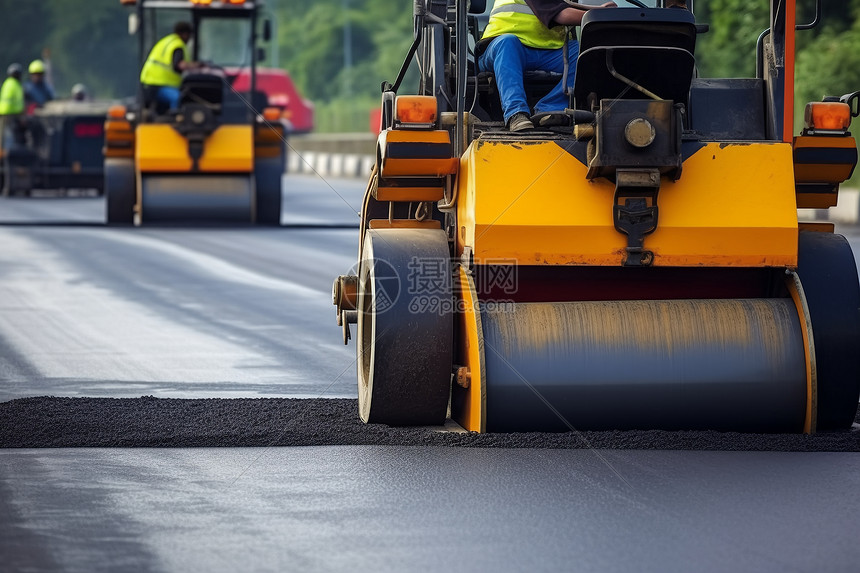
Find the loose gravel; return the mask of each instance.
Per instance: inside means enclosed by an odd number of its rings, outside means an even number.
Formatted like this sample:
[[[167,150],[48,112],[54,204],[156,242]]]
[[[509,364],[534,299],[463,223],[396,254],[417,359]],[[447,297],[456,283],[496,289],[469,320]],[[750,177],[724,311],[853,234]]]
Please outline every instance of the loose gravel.
[[[35,397],[0,403],[0,448],[84,447],[209,447],[367,445],[532,448],[568,448],[758,451],[860,451],[860,430],[809,435],[795,434],[747,434],[706,431],[626,431],[488,434],[444,432],[436,428],[394,428],[383,425],[363,424],[357,417],[357,400],[345,399],[166,399],[147,397],[132,399]],[[860,421],[860,409],[855,420]]]

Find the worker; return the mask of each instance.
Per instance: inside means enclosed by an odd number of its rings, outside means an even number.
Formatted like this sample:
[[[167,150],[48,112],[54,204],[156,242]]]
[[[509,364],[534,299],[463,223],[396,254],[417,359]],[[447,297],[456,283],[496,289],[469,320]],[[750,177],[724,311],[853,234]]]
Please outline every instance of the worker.
[[[599,6],[590,6],[559,0],[496,0],[487,26],[476,48],[480,70],[494,73],[500,96],[506,126],[511,132],[535,128],[526,96],[524,81],[524,72],[536,70],[561,73],[564,68],[563,48],[567,26],[577,26],[588,9],[616,7],[615,2],[607,2]],[[570,102],[561,81],[551,91],[535,104],[534,111],[541,126],[564,125],[570,120],[563,112]],[[569,40],[568,49],[569,70],[567,75],[568,87],[572,87],[579,47],[575,37]]]
[[[23,67],[17,63],[12,63],[7,69],[7,77],[0,88],[0,150],[10,148],[13,142],[24,144],[25,134],[25,125],[23,121],[23,116],[25,109],[24,91],[21,82]]]
[[[86,101],[88,97],[87,90],[85,85],[81,83],[77,83],[72,87],[71,94],[73,101]]]
[[[143,87],[145,104],[156,102],[161,108],[175,109],[179,107],[181,76],[182,72],[199,67],[199,63],[188,61],[187,44],[193,33],[191,23],[180,21],[175,24],[173,33],[166,36],[156,43],[150,52],[143,66],[140,77],[140,81]]]
[[[40,108],[44,106],[48,101],[52,101],[55,97],[54,91],[52,87],[45,77],[46,67],[44,61],[40,59],[36,59],[31,62],[28,68],[29,79],[24,86],[25,101],[29,105]]]

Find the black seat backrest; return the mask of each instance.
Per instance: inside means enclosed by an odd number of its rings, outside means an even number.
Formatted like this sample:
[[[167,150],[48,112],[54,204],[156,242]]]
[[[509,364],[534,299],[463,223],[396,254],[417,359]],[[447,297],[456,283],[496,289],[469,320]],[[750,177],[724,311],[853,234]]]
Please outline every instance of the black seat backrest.
[[[584,16],[581,24],[580,51],[574,85],[574,100],[576,109],[588,109],[589,96],[593,95],[597,99],[641,99],[649,97],[613,75],[613,71],[638,84],[663,99],[686,103],[695,67],[694,53],[696,36],[696,28],[693,16],[688,10],[653,8],[616,8],[604,10],[591,10]]]
[[[180,91],[180,106],[186,103],[201,104],[214,108],[220,108],[224,96],[225,82],[223,76],[217,74],[199,73],[194,73],[183,76]]]

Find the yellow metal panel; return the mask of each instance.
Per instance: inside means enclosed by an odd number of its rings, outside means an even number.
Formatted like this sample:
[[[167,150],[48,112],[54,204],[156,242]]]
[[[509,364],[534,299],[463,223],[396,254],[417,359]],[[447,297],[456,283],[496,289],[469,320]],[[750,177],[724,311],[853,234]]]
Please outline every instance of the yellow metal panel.
[[[200,170],[212,172],[249,172],[253,171],[254,154],[253,129],[252,125],[225,125],[220,127],[205,140],[203,154],[199,162]]]
[[[452,418],[466,430],[478,432],[486,432],[486,382],[484,364],[484,344],[480,310],[473,280],[461,266],[458,274],[459,287],[457,291],[462,298],[458,301],[461,312],[458,312],[460,333],[459,338],[459,359],[464,367],[468,368],[471,376],[469,387],[464,389],[457,384],[452,384]]]
[[[126,120],[109,119],[105,123],[104,145],[103,152],[105,157],[122,158],[134,158],[135,134],[130,123]]]
[[[383,156],[382,169],[382,177],[419,176],[430,176],[439,177],[455,173],[457,162],[456,158],[434,159],[393,159]]]
[[[186,172],[191,170],[192,160],[188,154],[187,141],[169,125],[161,124],[142,124],[137,127],[136,134],[135,161],[139,172],[158,172],[162,171],[177,172]]]
[[[254,156],[257,158],[273,158],[280,157],[283,152],[282,147],[284,128],[280,122],[270,124],[256,126],[254,145],[255,143]]]
[[[803,342],[807,381],[806,388],[806,395],[807,399],[804,423],[804,433],[809,434],[816,432],[817,421],[818,399],[817,365],[816,363],[814,341],[812,335],[813,331],[806,298],[798,275],[793,272],[786,279],[785,283],[797,310],[800,323]]]
[[[437,201],[443,198],[444,191],[442,187],[417,187],[385,186],[381,185],[375,189],[374,197],[379,201],[421,202],[422,201]]]
[[[476,261],[509,257],[525,265],[621,265],[628,239],[614,229],[612,218],[614,184],[604,179],[586,180],[586,167],[553,142],[479,142],[475,142],[461,159],[458,208],[459,221],[458,248],[472,247]],[[655,253],[654,266],[796,266],[797,251],[797,226],[791,146],[786,144],[713,144],[707,145],[685,161],[681,179],[674,183],[664,178],[658,198],[659,220],[657,231],[645,238],[645,247]]]
[[[451,157],[449,132],[445,130],[386,130],[378,137],[378,148],[382,177],[421,176],[441,177],[455,172],[458,162],[457,158]],[[427,151],[427,155],[422,157],[422,145]],[[443,150],[448,155],[443,157],[439,155]]]
[[[812,209],[825,209],[831,207],[836,206],[838,201],[838,189],[831,193],[809,193],[797,192],[797,208]]]
[[[830,222],[799,222],[799,231],[807,231],[829,233],[835,233],[835,224]]]
[[[188,141],[168,124],[142,124],[137,127],[135,157],[139,172],[191,172],[193,163],[188,152]],[[249,172],[253,170],[253,133],[251,125],[228,125],[219,127],[204,142],[203,153],[199,163],[199,172]]]
[[[396,129],[390,129],[380,133],[378,140],[380,146],[384,148],[387,143],[450,143],[450,136],[448,130],[418,130]]]
[[[850,177],[856,164],[856,142],[854,138],[849,136],[799,136],[794,139],[795,159],[795,178],[798,183],[816,183],[820,182],[841,183]],[[822,154],[813,154],[819,150]]]

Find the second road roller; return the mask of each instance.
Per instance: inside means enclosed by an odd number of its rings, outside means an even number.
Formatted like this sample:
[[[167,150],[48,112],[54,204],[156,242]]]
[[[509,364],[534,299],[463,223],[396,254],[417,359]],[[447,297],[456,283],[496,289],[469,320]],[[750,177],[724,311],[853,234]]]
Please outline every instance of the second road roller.
[[[470,47],[480,35],[484,2],[420,0],[414,3],[415,39],[395,84],[383,84],[382,121],[375,164],[362,205],[357,272],[336,278],[332,295],[345,340],[356,338],[359,414],[364,422],[394,425],[437,425],[449,416],[467,430],[480,432],[636,429],[802,432],[845,430],[852,426],[860,392],[860,291],[853,252],[831,223],[798,221],[798,209],[835,206],[840,184],[852,175],[858,152],[848,126],[858,114],[857,92],[806,104],[805,121],[796,134],[793,123],[795,30],[816,25],[797,21],[795,0],[771,2],[769,29],[759,39],[757,78],[702,78],[696,73],[695,40],[709,28],[695,21],[693,1],[686,10],[664,7],[664,1],[619,0],[617,9],[590,10],[579,25],[580,51],[564,117],[551,126],[512,132],[505,127],[493,74],[476,71]],[[421,81],[416,95],[398,93],[409,62],[418,59]],[[526,77],[531,104],[560,80],[556,77]]]
[[[110,110],[105,125],[105,178],[106,214],[107,224],[130,224],[203,222],[281,224],[282,180],[286,162],[286,126],[280,109],[267,106],[267,96],[256,88],[257,61],[265,54],[260,44],[271,39],[271,22],[265,15],[262,0],[120,0],[134,9],[129,20],[130,30],[138,36],[142,65],[175,76],[180,94],[175,108],[158,99],[155,86],[143,85],[134,107],[116,106]],[[180,74],[170,67],[168,49],[181,45],[188,61],[197,63]],[[171,38],[180,38],[173,28],[180,22],[188,35],[187,45]],[[232,83],[241,77],[246,86],[241,92]]]

